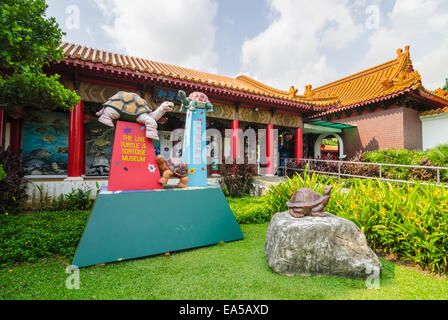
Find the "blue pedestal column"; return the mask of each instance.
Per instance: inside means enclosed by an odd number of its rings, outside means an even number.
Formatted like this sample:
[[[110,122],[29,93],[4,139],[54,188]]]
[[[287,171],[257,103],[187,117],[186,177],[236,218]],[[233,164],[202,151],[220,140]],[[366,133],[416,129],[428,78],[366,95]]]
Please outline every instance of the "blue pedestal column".
[[[188,111],[186,117],[185,131],[183,143],[182,159],[188,164],[189,170],[189,179],[188,186],[193,187],[200,187],[207,186],[207,164],[206,131],[206,109],[198,109],[194,111]]]

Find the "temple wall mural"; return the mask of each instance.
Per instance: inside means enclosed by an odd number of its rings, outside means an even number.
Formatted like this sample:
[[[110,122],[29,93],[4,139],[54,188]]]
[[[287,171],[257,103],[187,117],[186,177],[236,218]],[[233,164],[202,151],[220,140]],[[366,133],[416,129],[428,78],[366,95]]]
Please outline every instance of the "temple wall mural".
[[[95,119],[94,121],[89,121],[86,125],[86,175],[93,176],[108,176],[110,168],[110,161],[112,154],[112,148],[114,140],[114,128],[107,127]]]
[[[23,167],[25,175],[63,175],[67,174],[68,162],[68,137],[69,117],[68,113],[58,112],[52,112],[44,113],[34,110],[27,110],[24,120],[23,133]]]

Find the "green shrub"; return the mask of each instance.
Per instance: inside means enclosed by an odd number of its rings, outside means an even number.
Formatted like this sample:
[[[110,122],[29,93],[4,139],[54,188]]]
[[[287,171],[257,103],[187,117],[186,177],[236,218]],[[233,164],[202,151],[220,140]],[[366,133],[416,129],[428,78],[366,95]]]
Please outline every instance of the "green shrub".
[[[233,197],[235,198],[242,197],[245,195],[249,195],[253,189],[254,173],[254,168],[249,165],[236,165],[232,166],[226,166],[223,174],[223,178],[218,181],[226,197]]]
[[[400,149],[399,150],[393,149],[366,152],[362,158],[362,162],[379,163],[399,164],[406,165],[437,166],[448,167],[448,143],[427,151],[415,151]],[[383,178],[395,179],[402,180],[437,181],[437,172],[433,169],[418,169],[395,167],[391,167],[383,166]],[[448,182],[448,170],[440,170],[440,176],[441,182]]]
[[[26,190],[26,183],[23,172],[21,169],[21,153],[13,152],[9,150],[0,150],[0,163],[6,175],[4,178],[0,180],[0,214],[15,214],[21,210],[27,198]]]
[[[66,211],[62,212],[47,212],[9,216],[0,216],[0,267],[8,265],[17,262],[27,261],[31,262],[39,258],[55,255],[72,258],[89,217],[89,211]]]
[[[443,144],[445,145],[440,145],[433,149],[427,151],[427,156],[430,161],[436,165],[444,167],[448,167],[448,144]]]
[[[62,194],[57,197],[53,198],[44,192],[40,186],[35,185],[39,192],[39,197],[40,201],[38,205],[37,211],[52,211],[75,210],[89,210],[93,208],[94,200],[90,199],[90,195],[92,190],[89,189],[85,190],[80,188],[74,189],[68,194]],[[99,192],[99,186],[97,182],[97,197]]]
[[[271,217],[270,210],[265,201],[264,197],[254,197],[247,196],[240,198],[228,198],[229,205],[236,219],[239,224],[262,223],[269,222]]]
[[[332,213],[352,221],[363,230],[371,246],[381,248],[388,252],[394,253],[398,257],[410,260],[423,266],[427,266],[433,271],[446,272],[448,268],[448,190],[434,185],[423,186],[418,183],[414,185],[400,185],[371,180],[354,180],[348,192],[344,192],[340,189],[345,186],[334,183],[334,190],[326,210]],[[306,174],[295,176],[276,186],[271,186],[266,197],[271,213],[287,211],[286,202],[298,188],[307,187],[321,193],[324,186],[329,183],[313,173],[311,177]]]
[[[72,190],[72,192],[66,195],[65,194],[65,199],[63,201],[63,206],[65,209],[74,210],[87,210],[91,209],[93,205],[93,201],[90,199],[91,189],[87,190],[77,189],[76,190]]]

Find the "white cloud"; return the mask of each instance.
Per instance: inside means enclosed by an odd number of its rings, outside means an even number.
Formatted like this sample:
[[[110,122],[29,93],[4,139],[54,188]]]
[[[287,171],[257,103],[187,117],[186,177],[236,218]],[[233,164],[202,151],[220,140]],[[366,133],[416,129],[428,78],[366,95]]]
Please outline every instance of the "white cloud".
[[[331,46],[338,49],[345,48],[363,32],[363,26],[354,21],[350,8],[351,4],[347,1],[316,0],[312,1],[278,0],[269,0],[272,16],[277,16],[268,28],[252,39],[247,39],[242,47],[241,59],[242,67],[241,72],[263,82],[278,88],[287,89],[293,84],[302,92],[305,85],[309,84],[318,85],[335,79],[337,74],[334,68],[328,65],[327,56],[324,52],[323,47]]]
[[[94,0],[107,17],[112,16],[112,24],[102,26],[107,35],[113,40],[115,48],[128,54],[135,56],[205,71],[216,72],[218,56],[214,51],[214,47],[216,27],[214,22],[218,8],[217,0],[134,0],[130,1],[116,0]]]
[[[302,94],[304,85],[311,84],[315,87],[341,78],[353,73],[383,63],[396,57],[395,50],[406,45],[411,45],[411,56],[415,68],[422,74],[423,84],[429,89],[435,89],[443,85],[448,74],[448,0],[398,0],[393,3],[378,0],[360,1],[342,1],[318,0],[308,1],[282,0],[268,0],[271,8],[271,15],[275,17],[269,27],[255,37],[246,40],[242,47],[241,58],[241,73],[246,74],[260,81],[285,90],[293,83]],[[366,11],[367,6],[377,5],[380,10],[379,29],[367,30],[364,24],[369,15]]]
[[[389,25],[381,28],[373,33],[368,40],[369,47],[365,56],[360,65],[363,67],[369,67],[392,59],[397,56],[394,53],[396,49],[402,48],[406,45],[411,45],[411,59],[413,60],[414,66],[422,76],[423,84],[429,89],[436,89],[444,84],[444,80],[448,75],[448,39],[447,35],[448,25],[448,2],[445,0],[397,0],[389,17]]]

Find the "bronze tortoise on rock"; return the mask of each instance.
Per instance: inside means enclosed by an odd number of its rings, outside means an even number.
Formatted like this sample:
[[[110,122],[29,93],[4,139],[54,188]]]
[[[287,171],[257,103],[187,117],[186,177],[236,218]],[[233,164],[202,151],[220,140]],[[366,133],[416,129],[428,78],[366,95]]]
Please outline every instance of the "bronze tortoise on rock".
[[[305,216],[322,217],[326,217],[329,215],[324,210],[329,201],[331,193],[333,186],[325,186],[322,195],[310,189],[306,188],[302,188],[297,190],[294,194],[291,199],[287,204],[289,211],[291,215],[296,218],[301,218]]]

